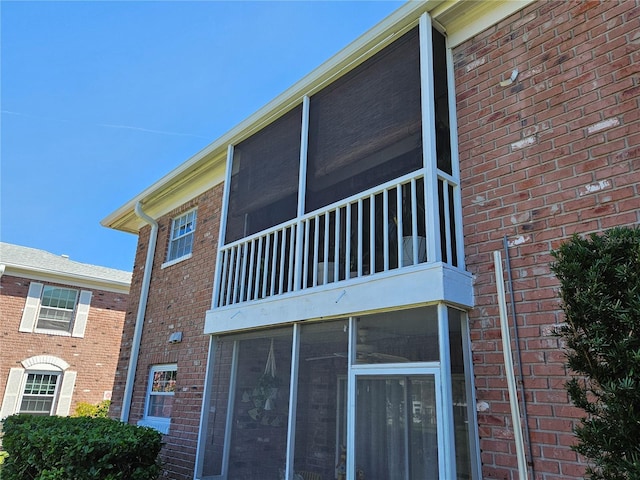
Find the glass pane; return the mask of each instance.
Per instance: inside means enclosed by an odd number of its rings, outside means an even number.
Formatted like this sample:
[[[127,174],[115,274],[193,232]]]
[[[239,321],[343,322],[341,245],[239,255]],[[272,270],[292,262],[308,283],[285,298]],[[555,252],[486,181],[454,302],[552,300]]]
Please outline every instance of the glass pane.
[[[148,416],[168,418],[172,417],[171,416],[171,412],[174,399],[174,395],[157,395],[151,394],[149,400]]]
[[[44,286],[43,292],[41,306],[60,308],[73,310],[75,307],[77,291],[69,289],[48,286]]]
[[[347,353],[348,349],[347,321],[336,321],[324,324],[306,325],[302,327],[300,341],[300,360],[298,378],[294,471],[304,478],[318,478],[311,475],[318,475],[323,479],[334,479],[342,448],[346,447],[346,381],[348,365]]]
[[[420,92],[419,37],[416,27],[336,81],[311,97],[310,106],[306,202],[306,211],[309,212],[422,167],[422,150]]]
[[[155,371],[153,375],[152,386],[151,388],[152,392],[175,392],[177,372],[176,370],[163,370],[161,371]]]
[[[72,320],[73,310],[62,310],[53,308],[41,307],[37,324],[37,328],[62,331],[68,331]]]
[[[435,385],[434,377],[430,375],[419,376],[389,376],[379,377],[361,376],[357,378],[355,441],[355,473],[353,478],[372,480],[421,480],[438,478],[438,457]]]
[[[437,307],[431,306],[422,308],[383,313],[361,317],[357,323],[357,352],[356,363],[398,363],[422,361],[437,361],[439,357],[437,317]]]
[[[467,387],[465,367],[463,352],[462,322],[464,317],[459,310],[448,308],[450,354],[451,362],[453,407],[455,434],[456,460],[457,479],[472,479],[469,421],[469,408],[467,394]]]
[[[53,402],[53,398],[32,397],[25,395],[22,400],[20,411],[20,413],[26,413],[36,415],[50,415],[52,407]]]
[[[292,328],[284,330],[271,330],[265,333],[265,337],[240,340],[233,414],[233,429],[231,437],[228,478],[249,479],[279,479],[280,471],[285,468],[286,454],[292,338]]]
[[[302,108],[299,106],[234,147],[233,161],[225,242],[228,243],[287,221],[295,217],[297,212],[297,197],[299,178],[300,151]]]

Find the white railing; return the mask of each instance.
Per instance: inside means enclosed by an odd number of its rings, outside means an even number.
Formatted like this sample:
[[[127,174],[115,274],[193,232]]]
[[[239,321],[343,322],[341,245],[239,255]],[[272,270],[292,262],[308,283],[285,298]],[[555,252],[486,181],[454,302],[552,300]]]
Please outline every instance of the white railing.
[[[346,281],[427,262],[427,235],[436,233],[427,231],[426,208],[439,208],[442,260],[455,266],[458,253],[455,246],[454,203],[456,184],[445,176],[438,176],[439,206],[425,206],[424,174],[420,171],[409,174],[254,235],[221,247],[216,297],[216,306],[220,307],[272,297],[294,291],[320,287],[331,283]]]

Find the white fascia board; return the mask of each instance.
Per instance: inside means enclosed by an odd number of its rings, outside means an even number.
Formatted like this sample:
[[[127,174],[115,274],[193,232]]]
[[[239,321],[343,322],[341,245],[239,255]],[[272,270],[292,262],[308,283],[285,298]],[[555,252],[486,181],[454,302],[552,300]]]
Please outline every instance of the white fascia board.
[[[94,289],[111,292],[124,294],[128,294],[130,289],[130,282],[117,281],[104,279],[83,275],[68,273],[41,268],[24,266],[5,263],[5,270],[4,275],[33,280],[38,280],[81,288]]]
[[[471,275],[467,272],[453,268],[442,263],[435,263],[425,267],[417,267],[410,272],[394,273],[376,278],[361,278],[355,281],[335,283],[311,290],[304,290],[281,296],[259,301],[240,304],[207,311],[204,330],[204,334],[220,334],[303,321],[343,317],[367,312],[382,311],[440,302],[446,302],[466,309],[473,308],[473,291]]]
[[[487,0],[483,1],[471,0],[447,0],[435,8],[430,12],[433,18],[445,28],[447,35],[448,47],[454,47],[482,32],[535,1],[536,0]]]

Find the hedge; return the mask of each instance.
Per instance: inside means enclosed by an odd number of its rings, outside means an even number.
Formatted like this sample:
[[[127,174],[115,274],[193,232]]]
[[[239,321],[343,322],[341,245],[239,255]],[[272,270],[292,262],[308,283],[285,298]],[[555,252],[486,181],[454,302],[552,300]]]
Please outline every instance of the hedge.
[[[106,418],[14,415],[3,420],[3,448],[8,454],[2,469],[2,480],[152,480],[158,478],[161,468],[157,457],[161,448],[161,434],[151,428],[134,426]]]

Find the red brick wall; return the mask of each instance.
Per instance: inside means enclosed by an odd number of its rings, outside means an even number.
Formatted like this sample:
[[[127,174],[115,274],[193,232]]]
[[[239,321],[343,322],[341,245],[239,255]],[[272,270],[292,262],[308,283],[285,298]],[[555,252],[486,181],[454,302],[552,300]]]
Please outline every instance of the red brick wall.
[[[21,367],[21,361],[37,355],[52,355],[62,359],[70,365],[69,370],[76,371],[77,375],[70,412],[73,413],[78,402],[98,403],[103,400],[104,392],[112,390],[127,302],[127,295],[94,289],[82,288],[93,291],[84,338],[34,333],[27,333],[18,331],[30,284],[33,280],[12,276],[5,273],[0,280],[0,404],[4,395],[10,368]],[[65,287],[70,286],[37,280],[41,284]]]
[[[557,294],[558,284],[550,270],[550,251],[575,233],[597,232],[615,225],[631,225],[640,222],[640,33],[640,1],[622,0],[618,1],[571,1],[537,2],[454,49],[466,261],[468,270],[474,275],[476,307],[470,313],[472,343],[478,402],[483,402],[479,419],[484,479],[516,479],[512,428],[503,366],[492,252],[501,249],[505,234],[509,242],[528,413],[536,477],[547,480],[580,477],[584,468],[569,446],[575,441],[571,431],[581,412],[569,406],[563,386],[568,377],[560,344],[551,334],[553,326],[563,321]],[[515,68],[520,72],[514,84],[500,87],[500,82],[508,79]]]
[[[166,464],[165,475],[172,479],[192,479],[194,466],[208,352],[209,336],[203,334],[205,313],[210,308],[217,249],[222,189],[221,184],[159,219],[159,228],[149,295],[151,300],[147,306],[129,420],[132,424],[142,418],[150,366],[158,364],[177,363],[177,383],[173,406],[170,433],[164,437],[163,459],[172,462]],[[134,267],[134,275],[130,294],[131,300],[127,314],[110,415],[119,418],[121,409],[126,378],[150,231],[148,226],[141,230]],[[172,219],[196,206],[198,210],[192,257],[163,269],[162,265],[166,259]],[[168,344],[172,332],[182,332],[182,343]]]

